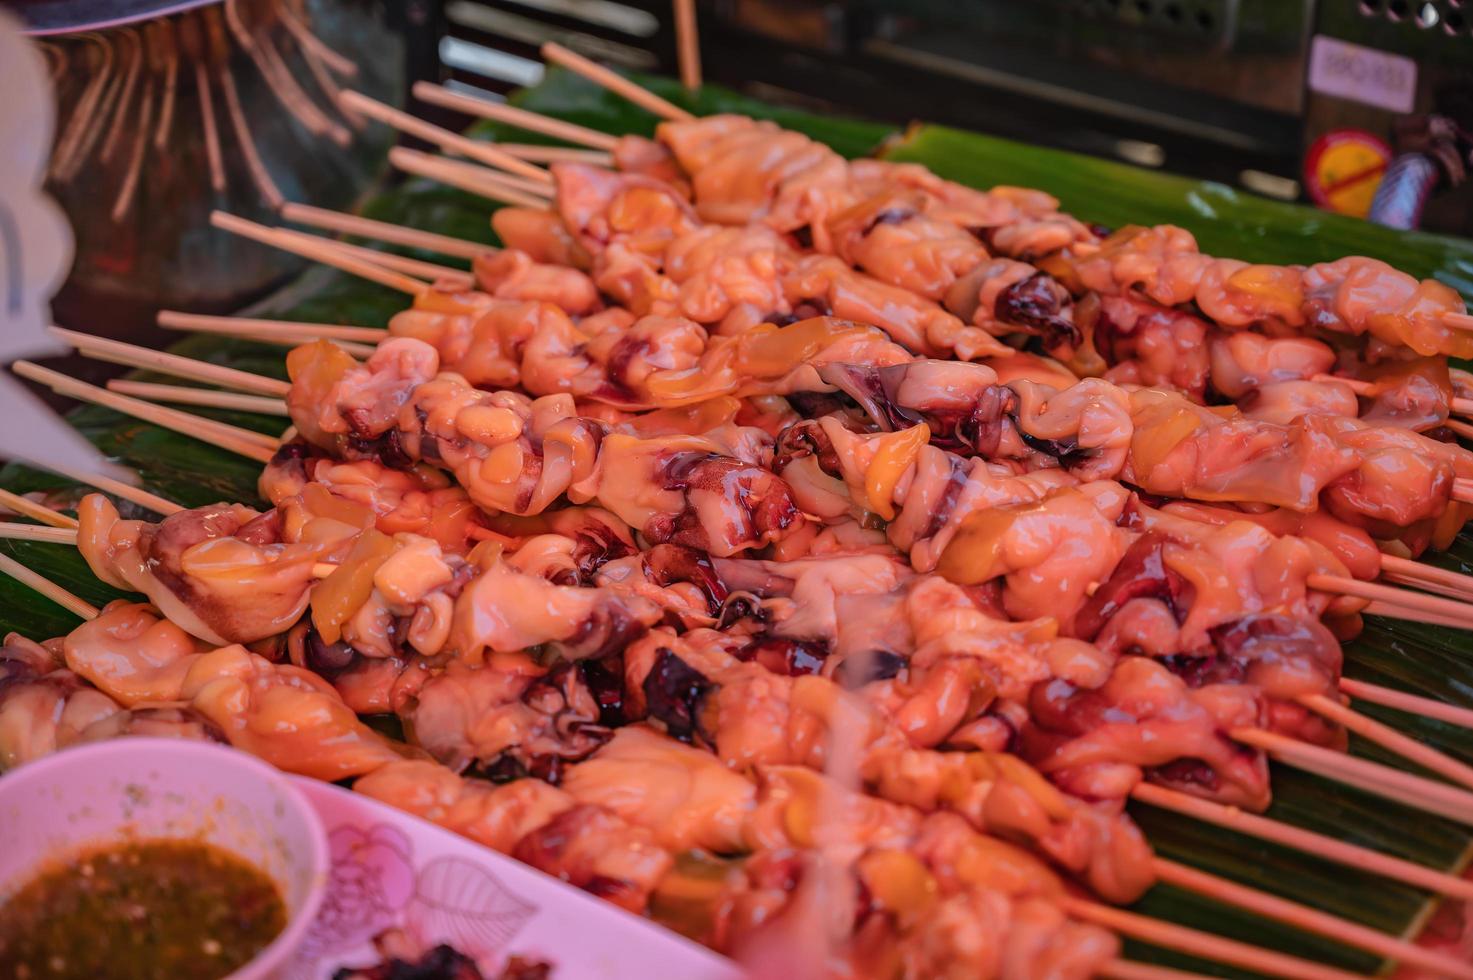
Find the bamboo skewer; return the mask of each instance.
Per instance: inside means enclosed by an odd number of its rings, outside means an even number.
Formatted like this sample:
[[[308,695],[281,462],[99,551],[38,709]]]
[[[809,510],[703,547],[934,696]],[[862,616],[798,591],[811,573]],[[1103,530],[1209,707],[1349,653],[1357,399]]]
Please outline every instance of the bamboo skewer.
[[[1432,747],[1422,743],[1383,723],[1362,715],[1324,695],[1308,695],[1298,699],[1301,704],[1332,721],[1402,757],[1463,786],[1473,788],[1473,768]]]
[[[1291,980],[1367,980],[1361,976],[1246,943],[1068,895],[1059,900],[1063,910],[1073,918],[1085,920],[1147,943],[1189,954],[1193,956]]]
[[[298,203],[288,202],[281,210],[281,217],[287,221],[321,229],[423,250],[465,259],[473,259],[497,251],[492,246],[440,234],[422,231],[386,222]]]
[[[346,254],[337,248],[336,244],[324,245],[291,237],[300,233],[273,229],[222,211],[216,211],[211,213],[211,223],[216,227],[320,262],[417,297],[429,289],[428,283]]]
[[[1348,678],[1342,677],[1339,683],[1340,689],[1353,698],[1466,728],[1473,729],[1473,709],[1455,706],[1436,700]]]
[[[1363,615],[1368,615],[1457,629],[1467,629],[1467,623],[1463,619],[1408,609],[1402,606],[1392,603],[1373,601],[1362,610]]]
[[[673,8],[677,40],[678,64],[682,83],[688,92],[694,93],[702,87],[702,75],[696,13],[694,0],[674,0]]]
[[[1385,581],[1411,586],[1473,603],[1473,577],[1446,569],[1393,555],[1383,554],[1381,558],[1382,577]]]
[[[12,512],[40,522],[52,528],[74,529],[79,526],[76,519],[52,509],[11,491],[0,489],[0,505]]]
[[[77,531],[75,527],[68,528],[0,521],[0,539],[62,544],[75,546],[77,542]]]
[[[550,185],[553,179],[546,170],[505,152],[492,143],[474,140],[430,123],[354,91],[345,91],[341,97],[340,104],[410,135],[437,145],[447,152],[466,157],[488,166],[519,175],[538,183]]]
[[[1325,860],[1375,874],[1419,888],[1460,899],[1473,899],[1473,881],[1265,817],[1143,781],[1132,792],[1132,797],[1140,802],[1306,853]]]
[[[1382,554],[1381,561],[1383,570],[1429,582],[1438,582],[1451,588],[1466,591],[1473,595],[1473,577],[1435,566],[1389,554]]]
[[[280,439],[263,433],[157,405],[151,402],[139,402],[153,409],[153,416],[148,419],[162,425],[168,425],[181,433],[199,438],[201,432],[207,432],[223,440],[257,447],[269,457],[280,446]],[[130,401],[140,401],[129,396],[98,388],[51,371],[55,378],[62,378],[71,383],[66,391],[52,383],[53,390],[121,410],[116,405],[76,393],[83,389],[70,390],[72,386],[84,386],[92,392]]]
[[[1251,911],[1260,915],[1406,965],[1418,966],[1432,971],[1437,976],[1473,980],[1473,964],[1310,907],[1159,857],[1152,862],[1160,881]]]
[[[12,368],[19,375],[46,385],[59,393],[81,400],[92,402],[155,424],[263,463],[270,461],[275,451],[260,442],[261,434],[216,422],[113,393],[24,360],[13,363]]]
[[[121,379],[112,379],[105,384],[108,390],[149,401],[184,404],[230,410],[285,416],[289,414],[284,399],[218,391],[210,389],[143,382]]]
[[[454,92],[434,83],[422,81],[415,83],[411,91],[414,97],[426,103],[477,117],[501,122],[522,129],[602,151],[613,151],[618,145],[618,138],[609,134],[507,105]]]
[[[1462,438],[1473,440],[1473,424],[1450,418],[1443,421],[1443,425]]]
[[[424,277],[432,283],[447,280],[468,288],[475,282],[472,273],[467,270],[442,265],[371,248],[339,241],[291,229],[278,229],[279,233],[296,241],[310,243],[320,243],[337,249],[342,253],[382,267],[394,271],[417,277]]]
[[[1316,590],[1393,603],[1410,610],[1425,612],[1461,622],[1467,627],[1473,627],[1473,606],[1451,599],[1398,589],[1383,585],[1361,581],[1350,577],[1313,574],[1306,579],[1308,587]]]
[[[1316,746],[1260,729],[1235,729],[1229,734],[1235,740],[1265,751],[1281,762],[1456,822],[1473,826],[1473,794],[1465,790]]]
[[[1433,581],[1426,580],[1413,576],[1396,573],[1383,573],[1378,580],[1388,584],[1409,587],[1463,601],[1473,603],[1473,590],[1466,589]]]
[[[1333,382],[1345,385],[1353,391],[1356,395],[1364,397],[1373,397],[1377,386],[1372,382],[1362,380],[1346,378],[1328,374],[1319,374],[1314,376],[1312,380],[1319,382]],[[1450,401],[1452,410],[1461,414],[1473,414],[1473,399],[1454,398]]]
[[[43,465],[47,469],[80,483],[113,495],[164,516],[184,510],[182,506],[141,489],[108,477],[73,469],[56,463],[32,464],[27,465]]]
[[[396,148],[402,158],[433,162],[441,168],[464,176],[468,179],[495,187],[505,188],[538,199],[544,208],[556,192],[553,186],[506,173],[466,161],[452,159],[448,156],[428,154],[404,148]]]
[[[1457,329],[1468,329],[1473,330],[1473,315],[1465,313],[1455,313],[1449,312],[1442,315],[1442,322],[1449,327]]]
[[[1130,960],[1118,959],[1105,964],[1098,972],[1098,976],[1110,980],[1212,980],[1207,975],[1195,973]]]
[[[389,336],[388,330],[380,328],[336,325],[294,321],[281,321],[239,317],[190,314],[173,311],[161,311],[157,318],[158,326],[170,329],[231,335],[284,336],[294,340],[299,337],[345,341],[360,341],[370,344],[376,344]]]
[[[561,162],[576,163],[605,167],[612,167],[615,161],[612,153],[602,150],[534,144],[510,143],[498,143],[499,148],[511,155],[531,162],[548,164]]]
[[[546,42],[540,50],[544,61],[560,65],[576,73],[656,115],[668,120],[687,120],[695,118],[693,114],[643,88],[612,71],[554,42]]]
[[[99,615],[99,609],[46,578],[33,571],[7,555],[0,554],[0,572],[28,587],[83,619],[93,619]]]
[[[145,369],[255,394],[282,397],[291,390],[289,382],[148,348],[53,326],[48,332],[85,355],[118,364]]]
[[[515,188],[493,182],[465,165],[395,146],[389,153],[390,164],[410,174],[433,180],[488,199],[515,206],[544,210],[547,206],[547,199]]]

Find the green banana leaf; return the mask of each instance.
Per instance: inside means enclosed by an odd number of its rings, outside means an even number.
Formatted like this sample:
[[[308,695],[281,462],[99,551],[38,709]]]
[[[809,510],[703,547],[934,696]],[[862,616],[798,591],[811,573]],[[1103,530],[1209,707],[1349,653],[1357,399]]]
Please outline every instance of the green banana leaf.
[[[1080,217],[1109,225],[1172,222],[1192,230],[1208,252],[1262,261],[1311,262],[1352,253],[1376,255],[1418,275],[1432,275],[1473,294],[1473,246],[1425,234],[1400,234],[1304,208],[1237,193],[1226,187],[934,126],[917,125],[901,135],[886,126],[774,108],[712,86],[691,102],[673,81],[641,79],[662,94],[701,113],[732,111],[768,118],[821,139],[849,157],[877,151],[892,159],[919,162],[948,177],[973,185],[1018,184],[1047,189]],[[1162,856],[1400,935],[1413,935],[1436,908],[1423,892],[1141,806],[1134,813]],[[1473,830],[1294,770],[1275,767],[1273,817],[1436,868],[1461,872],[1469,859]],[[225,500],[255,501],[258,466],[191,439],[88,406],[70,416],[79,429],[108,453],[139,471],[148,489],[190,506]],[[1375,619],[1346,652],[1346,674],[1473,707],[1473,651],[1465,633]],[[1138,911],[1352,970],[1375,973],[1379,959],[1163,885],[1138,904]],[[269,314],[321,322],[381,325],[405,303],[400,295],[327,270],[313,270],[276,299]],[[456,191],[413,182],[377,195],[362,207],[370,216],[492,243],[486,202]],[[520,105],[614,133],[653,131],[653,117],[563,71],[554,71],[538,86],[519,95]],[[98,605],[120,595],[94,579],[73,548],[3,541],[0,550]],[[61,635],[78,623],[75,616],[0,576],[0,630],[38,638]],[[272,376],[284,376],[282,349],[197,335],[177,345],[182,353]],[[1360,704],[1360,709],[1464,760],[1473,761],[1473,732]],[[16,491],[47,490],[73,500],[83,491],[63,480],[12,464],[0,472],[0,485]],[[1131,942],[1130,957],[1225,976],[1252,975]],[[1448,567],[1473,571],[1473,540],[1465,535],[1439,561]],[[280,431],[282,419],[212,411],[210,416],[263,431]],[[1355,753],[1400,766],[1378,749],[1355,740]]]

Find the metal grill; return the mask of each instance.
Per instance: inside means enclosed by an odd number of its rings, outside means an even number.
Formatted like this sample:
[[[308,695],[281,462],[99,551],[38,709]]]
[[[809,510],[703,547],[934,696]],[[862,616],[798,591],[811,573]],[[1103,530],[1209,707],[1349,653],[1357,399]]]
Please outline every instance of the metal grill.
[[[1469,9],[1472,5],[1463,0],[1354,0],[1361,16],[1403,26],[1412,31],[1426,31],[1445,36],[1467,38],[1473,37],[1473,15]]]
[[[1236,27],[1239,5],[1238,0],[1066,0],[1061,4],[1069,11],[1081,17],[1147,30],[1157,34],[1221,43],[1230,40]]]

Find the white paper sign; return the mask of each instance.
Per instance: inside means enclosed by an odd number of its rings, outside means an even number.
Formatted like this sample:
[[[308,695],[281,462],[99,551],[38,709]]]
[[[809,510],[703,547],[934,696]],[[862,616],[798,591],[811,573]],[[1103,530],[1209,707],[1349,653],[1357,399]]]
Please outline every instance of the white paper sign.
[[[1309,86],[1312,90],[1399,113],[1409,112],[1414,108],[1417,79],[1417,63],[1412,59],[1325,36],[1317,36],[1313,39],[1309,70]]]

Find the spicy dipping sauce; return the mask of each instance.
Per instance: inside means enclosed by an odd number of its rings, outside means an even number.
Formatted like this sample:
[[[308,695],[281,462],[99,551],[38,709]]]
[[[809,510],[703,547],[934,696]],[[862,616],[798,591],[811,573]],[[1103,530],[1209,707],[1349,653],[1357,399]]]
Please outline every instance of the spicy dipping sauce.
[[[275,882],[258,869],[222,849],[194,841],[158,840],[136,842],[88,851],[30,881],[0,906],[0,977],[22,980],[94,980],[103,976],[120,980],[218,980],[249,961],[281,932],[286,923],[286,906]]]

